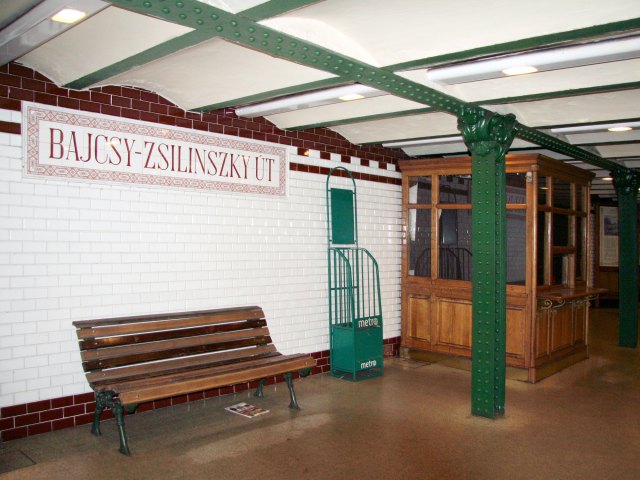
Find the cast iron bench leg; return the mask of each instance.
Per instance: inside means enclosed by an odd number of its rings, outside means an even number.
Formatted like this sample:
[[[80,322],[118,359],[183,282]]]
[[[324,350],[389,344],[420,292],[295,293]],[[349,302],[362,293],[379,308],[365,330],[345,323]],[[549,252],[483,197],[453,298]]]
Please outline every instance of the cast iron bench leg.
[[[117,397],[117,393],[110,391],[101,391],[95,393],[96,399],[96,409],[94,414],[94,418],[91,430],[91,433],[97,436],[101,436],[100,425],[100,417],[105,408],[110,408],[114,414],[118,428],[120,444],[119,451],[126,455],[130,455],[124,425],[124,408]]]
[[[124,411],[122,404],[118,401],[113,403],[112,409],[114,413],[119,433],[119,437],[120,443],[119,452],[125,455],[130,455],[130,453],[127,441],[124,425]]]
[[[297,402],[296,397],[294,390],[293,385],[292,373],[285,373],[283,376],[287,384],[289,390],[290,396],[290,403],[289,408],[296,410],[301,410]]]
[[[91,429],[91,433],[96,436],[101,436],[100,423],[101,414],[107,406],[108,401],[108,397],[112,396],[113,392],[95,392],[96,408],[94,413],[94,417]]]
[[[263,388],[265,381],[265,379],[260,379],[258,385],[258,386],[254,394],[254,396],[259,398],[263,398],[264,394],[263,393]]]

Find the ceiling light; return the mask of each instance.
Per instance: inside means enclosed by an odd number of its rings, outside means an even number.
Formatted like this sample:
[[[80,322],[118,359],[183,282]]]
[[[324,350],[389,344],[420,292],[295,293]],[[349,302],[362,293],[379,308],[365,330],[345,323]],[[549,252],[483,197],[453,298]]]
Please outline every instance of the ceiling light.
[[[108,7],[110,4],[100,0],[44,0],[8,25],[3,29],[0,38],[0,66],[17,59],[68,29],[73,28],[71,24],[52,21],[52,16],[71,5],[84,12],[86,18]]]
[[[612,177],[608,176],[604,177],[602,177],[601,180],[606,181],[612,181],[613,179]]]
[[[357,100],[365,98],[363,95],[354,93],[354,94],[343,95],[343,96],[338,97],[339,100],[346,101],[350,101]]]
[[[552,128],[550,131],[554,133],[585,133],[601,131],[629,131],[627,130],[613,130],[611,129],[624,128],[631,129],[635,127],[640,127],[640,121],[635,122],[615,123],[583,125],[579,125],[564,127]]]
[[[348,85],[294,95],[270,101],[238,108],[235,110],[238,116],[254,118],[252,117],[265,116],[324,105],[338,103],[339,99],[348,98],[358,94],[358,97],[352,98],[368,98],[383,95],[387,93],[361,84]]]
[[[462,136],[449,136],[447,137],[427,138],[423,139],[409,140],[384,143],[381,145],[386,148],[399,148],[419,146],[425,145],[442,144],[446,144],[460,142],[464,141]]]
[[[77,22],[82,19],[86,16],[86,12],[81,11],[75,9],[67,8],[61,10],[53,16],[51,18],[52,21],[68,24],[72,24]]]
[[[535,65],[538,71],[543,71],[574,67],[635,58],[640,56],[640,37],[632,37],[591,43],[587,44],[542,50],[491,58],[429,69],[427,73],[429,80],[445,84],[454,84],[502,77],[504,70],[516,67]]]
[[[625,132],[630,131],[633,129],[631,127],[627,126],[619,126],[617,127],[611,127],[607,129],[610,132]]]
[[[502,73],[508,76],[512,76],[528,74],[538,72],[537,68],[533,66],[518,66],[502,69]]]

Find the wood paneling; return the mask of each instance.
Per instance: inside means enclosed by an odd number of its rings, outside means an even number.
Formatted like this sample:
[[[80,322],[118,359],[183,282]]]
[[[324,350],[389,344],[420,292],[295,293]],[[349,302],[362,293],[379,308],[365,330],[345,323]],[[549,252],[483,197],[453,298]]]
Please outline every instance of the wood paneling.
[[[524,342],[525,336],[525,309],[513,309],[507,308],[506,317],[506,351],[508,355],[513,355],[519,357],[524,357],[526,351]]]
[[[572,345],[573,339],[573,309],[570,305],[566,305],[561,308],[553,309],[551,315],[551,330],[550,353],[551,353]]]
[[[431,331],[432,327],[431,316],[431,302],[429,297],[411,296],[408,302],[410,323],[409,332],[409,336],[431,343]]]
[[[437,343],[446,344],[461,347],[471,348],[472,330],[471,302],[459,301],[439,298],[437,301],[437,312],[438,334]]]

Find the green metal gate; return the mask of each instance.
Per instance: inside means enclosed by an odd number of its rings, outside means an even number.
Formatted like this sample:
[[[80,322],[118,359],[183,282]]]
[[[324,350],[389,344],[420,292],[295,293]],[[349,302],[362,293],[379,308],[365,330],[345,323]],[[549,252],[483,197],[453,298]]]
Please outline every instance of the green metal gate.
[[[378,264],[369,251],[358,246],[356,186],[353,177],[349,171],[343,167],[336,167],[328,173],[326,185],[327,217],[328,227],[328,275],[330,338],[330,359],[331,375],[353,381],[383,375],[383,327]],[[352,189],[330,187],[331,179],[333,174],[351,179]]]

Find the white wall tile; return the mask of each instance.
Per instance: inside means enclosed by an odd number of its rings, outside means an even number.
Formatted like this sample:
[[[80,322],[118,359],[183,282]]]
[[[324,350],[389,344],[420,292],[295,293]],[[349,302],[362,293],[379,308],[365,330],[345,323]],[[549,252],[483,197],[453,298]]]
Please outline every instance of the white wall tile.
[[[21,175],[21,136],[1,134],[0,145],[0,326],[6,326],[0,338],[0,372],[11,372],[11,380],[1,383],[0,406],[85,392],[89,390],[82,373],[72,320],[246,305],[262,305],[268,319],[274,342],[282,353],[313,352],[329,349],[326,280],[326,237],[325,176],[290,171],[290,195],[285,198],[244,197],[237,194],[223,194],[28,178]],[[401,187],[357,180],[360,245],[375,254],[380,266],[385,338],[400,335]],[[295,156],[295,162],[333,167],[342,157],[333,154],[330,160]],[[399,178],[399,173],[355,165],[346,165],[354,171]],[[344,179],[336,179],[337,184],[351,184]]]

